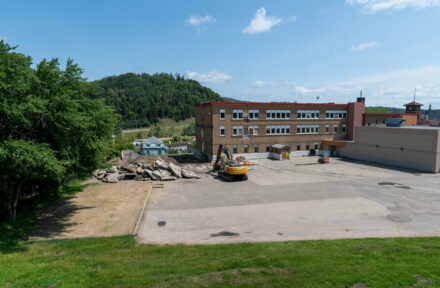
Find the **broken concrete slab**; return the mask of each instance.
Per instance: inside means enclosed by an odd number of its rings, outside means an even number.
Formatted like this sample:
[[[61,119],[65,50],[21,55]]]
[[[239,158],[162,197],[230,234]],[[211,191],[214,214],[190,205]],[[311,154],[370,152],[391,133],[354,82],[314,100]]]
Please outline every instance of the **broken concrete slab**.
[[[182,176],[182,169],[178,166],[172,163],[169,163],[169,169],[173,175],[177,177],[177,178],[181,178]]]
[[[155,161],[155,163],[157,167],[163,169],[167,170],[169,169],[169,165],[166,161],[159,159]]]
[[[115,183],[119,182],[120,178],[120,174],[118,173],[111,173],[113,174],[108,174],[103,180],[103,182],[110,183]]]
[[[183,179],[184,178],[191,179],[191,178],[195,179],[199,179],[200,177],[196,174],[193,172],[189,170],[183,169],[181,170],[182,174]]]

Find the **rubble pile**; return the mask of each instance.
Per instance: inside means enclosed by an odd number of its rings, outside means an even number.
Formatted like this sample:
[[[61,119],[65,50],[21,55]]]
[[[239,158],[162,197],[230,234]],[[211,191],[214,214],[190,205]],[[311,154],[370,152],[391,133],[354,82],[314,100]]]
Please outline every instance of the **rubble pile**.
[[[173,163],[158,158],[154,163],[148,162],[143,162],[128,163],[122,161],[111,167],[106,169],[101,169],[94,171],[92,175],[97,179],[105,183],[116,183],[122,180],[149,181],[173,181],[179,178],[200,178],[197,173],[207,172],[210,168],[206,165],[193,165],[191,164],[181,167]]]

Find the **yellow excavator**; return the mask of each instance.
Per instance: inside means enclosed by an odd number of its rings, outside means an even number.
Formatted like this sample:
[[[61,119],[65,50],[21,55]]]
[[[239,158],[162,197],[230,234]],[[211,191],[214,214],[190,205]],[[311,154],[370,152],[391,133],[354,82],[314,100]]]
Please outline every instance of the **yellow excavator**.
[[[249,167],[235,161],[232,155],[225,145],[220,144],[218,149],[217,156],[213,166],[213,172],[218,171],[218,177],[219,177],[227,181],[242,180],[248,180],[247,172],[248,174],[248,168]]]

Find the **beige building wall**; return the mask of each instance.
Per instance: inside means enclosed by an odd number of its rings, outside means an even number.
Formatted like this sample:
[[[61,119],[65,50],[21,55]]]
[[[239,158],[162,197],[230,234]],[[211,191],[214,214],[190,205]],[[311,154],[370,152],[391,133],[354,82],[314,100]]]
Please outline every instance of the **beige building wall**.
[[[399,167],[428,172],[438,173],[440,169],[440,152],[439,129],[423,128],[400,128],[378,127],[356,127],[355,132],[354,143],[348,143],[343,147],[338,147],[339,156],[360,160],[379,163]]]
[[[232,152],[236,147],[236,153],[262,153],[266,152],[266,147],[275,144],[283,144],[290,145],[293,151],[304,151],[315,148],[315,144],[320,150],[322,140],[334,139],[337,140],[346,140],[350,126],[348,122],[348,117],[355,117],[348,115],[348,104],[309,104],[281,103],[265,104],[249,103],[210,103],[204,106],[203,104],[196,106],[196,127],[197,147],[204,152],[213,155],[216,153],[219,144],[225,144]],[[241,136],[233,136],[232,130],[234,126],[242,126],[246,130],[253,126],[258,126],[258,135],[253,135],[248,138]],[[236,109],[242,110],[247,113],[251,110],[259,110],[259,120],[246,118],[241,120],[233,120],[233,112]],[[290,111],[291,115],[290,119],[266,119],[266,110],[286,110]],[[276,126],[290,126],[290,135],[266,135],[266,126]],[[297,125],[319,125],[319,133],[315,134],[297,134]],[[320,116],[319,119],[297,119],[297,111],[319,111]],[[343,111],[347,114],[347,118],[343,119],[326,119],[326,111]],[[220,116],[220,110],[224,110],[225,116],[223,120]],[[224,127],[225,135],[221,137],[220,132],[221,127]],[[362,116],[361,111],[358,116],[361,126]],[[329,132],[326,132],[326,125],[329,125]],[[337,132],[334,132],[334,126],[337,126]],[[244,150],[247,146],[247,152]]]

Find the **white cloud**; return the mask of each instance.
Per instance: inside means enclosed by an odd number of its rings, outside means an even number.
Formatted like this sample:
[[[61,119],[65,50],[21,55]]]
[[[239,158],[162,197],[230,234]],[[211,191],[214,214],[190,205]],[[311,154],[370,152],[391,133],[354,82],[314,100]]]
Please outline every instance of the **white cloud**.
[[[350,5],[360,5],[365,12],[372,13],[379,12],[385,10],[399,10],[407,8],[411,8],[420,9],[435,6],[440,6],[440,0],[346,0],[345,2]]]
[[[204,24],[211,24],[216,22],[216,19],[210,15],[207,15],[202,17],[198,16],[190,16],[185,22],[190,25],[194,26],[198,26]]]
[[[267,16],[266,13],[266,9],[263,7],[257,10],[254,17],[246,28],[244,28],[242,32],[248,34],[254,34],[266,32],[269,32],[273,26],[275,26],[281,23],[282,22],[282,18],[278,18],[273,16]]]
[[[289,17],[288,15],[287,20],[291,22],[295,22],[297,20],[297,16],[293,15],[290,16]]]
[[[272,86],[276,84],[274,81],[266,81],[258,80],[254,82],[254,87],[256,88],[260,88],[270,86]]]
[[[202,73],[198,72],[190,71],[187,72],[188,77],[194,80],[198,81],[202,83],[221,83],[234,78],[233,77],[233,76],[227,73],[216,70],[213,70],[207,73]]]
[[[350,48],[351,50],[359,52],[364,50],[367,49],[371,48],[378,45],[378,43],[374,42],[367,42],[363,43],[353,46]]]
[[[375,74],[363,77],[356,78],[342,82],[330,84],[306,86],[297,84],[293,82],[288,83],[289,88],[292,95],[301,99],[312,99],[317,96],[321,96],[321,101],[326,102],[343,102],[352,101],[359,95],[359,91],[363,89],[364,95],[367,99],[367,105],[376,105],[400,107],[404,104],[412,100],[414,88],[417,88],[417,93],[418,101],[427,105],[432,102],[433,106],[440,108],[440,75],[440,66],[425,66],[420,68],[392,71],[394,72]]]

